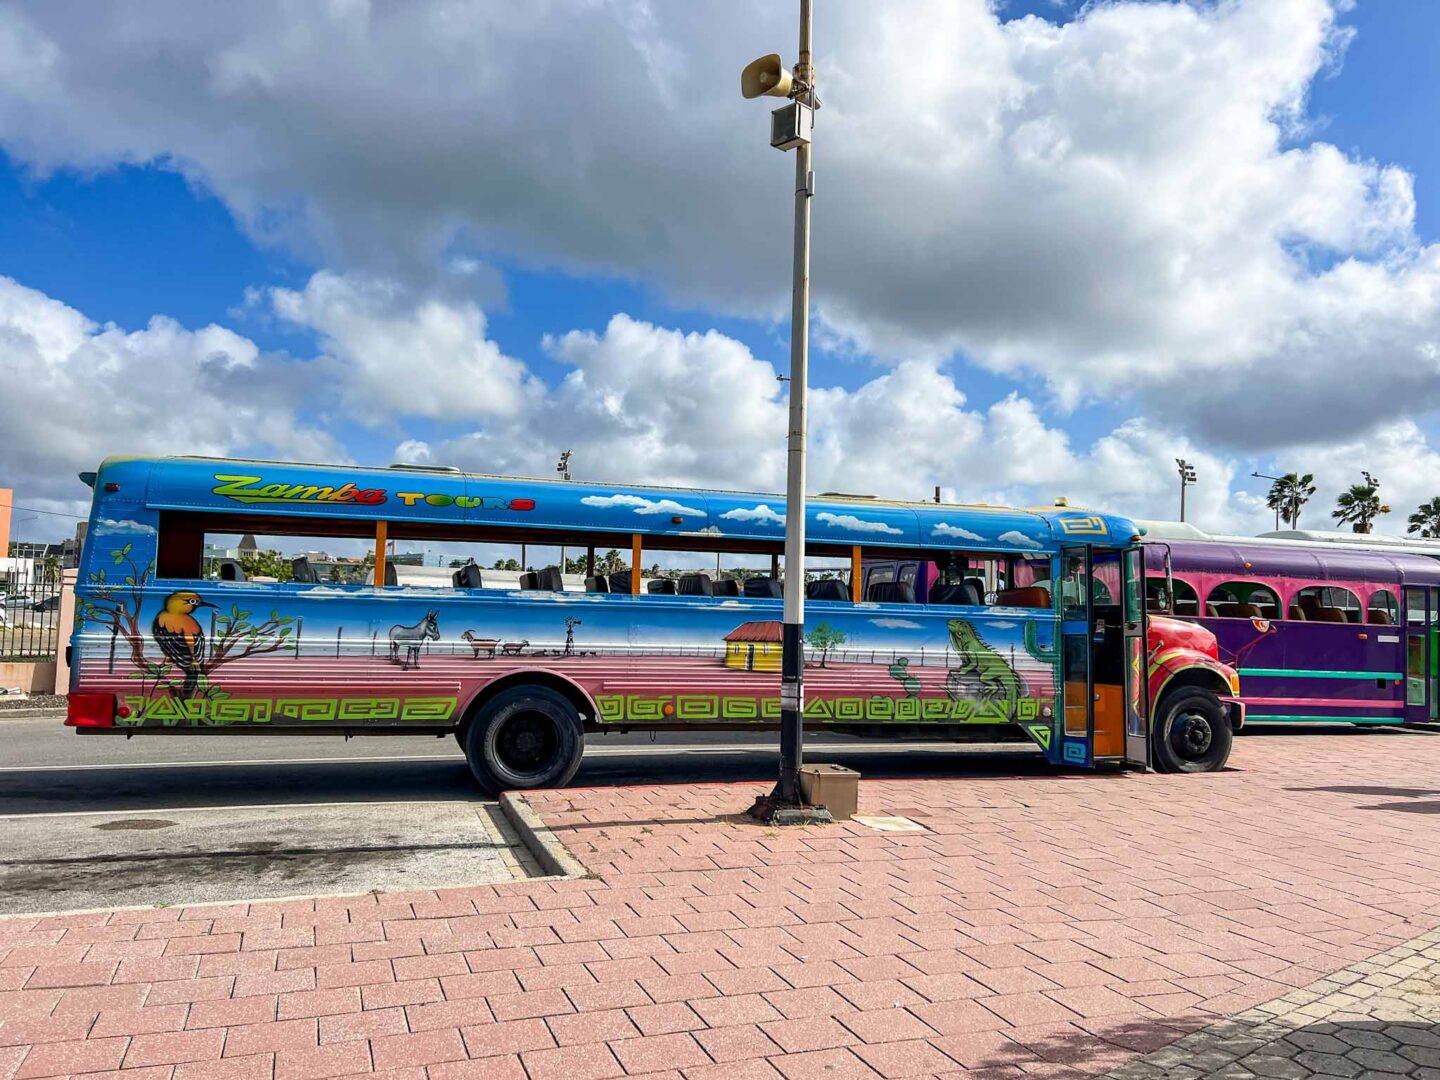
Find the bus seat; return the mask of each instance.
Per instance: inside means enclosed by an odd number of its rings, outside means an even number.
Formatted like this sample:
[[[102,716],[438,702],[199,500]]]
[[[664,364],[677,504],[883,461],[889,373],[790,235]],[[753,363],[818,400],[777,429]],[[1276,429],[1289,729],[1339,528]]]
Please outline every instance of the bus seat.
[[[845,583],[838,579],[831,578],[809,582],[806,587],[806,599],[821,601],[840,601],[849,602],[851,598],[849,590]]]
[[[454,584],[457,588],[474,589],[483,588],[483,578],[479,567],[473,563],[469,563],[457,569],[453,577]]]
[[[979,598],[976,602],[977,605],[984,604],[987,591],[987,586],[986,582],[983,578],[975,577],[966,577],[963,583],[972,587],[974,591],[973,595]]]
[[[588,593],[607,593],[611,591],[609,580],[603,576],[587,576],[585,579],[585,591]]]
[[[741,596],[739,582],[733,579],[725,578],[712,582],[713,595],[724,597],[736,597]]]
[[[983,595],[971,579],[961,583],[951,584],[938,584],[931,587],[928,602],[934,604],[980,606],[983,602]]]
[[[1037,608],[1050,608],[1051,602],[1049,590],[1041,586],[1024,587],[1002,590],[996,594],[995,602],[996,606],[1007,606]]]
[[[384,580],[386,586],[393,586],[398,585],[398,574],[394,563],[387,560],[385,564]]]
[[[292,574],[292,582],[314,584],[319,583],[318,573],[310,564],[307,557],[301,556],[291,560]]]
[[[907,582],[877,582],[870,586],[867,598],[870,602],[904,604],[912,604],[916,603],[914,588],[912,584]]]
[[[766,577],[753,577],[745,580],[743,590],[744,596],[754,598],[774,598],[778,599],[783,597],[783,590],[779,580]]]
[[[647,592],[651,594],[672,595],[677,595],[677,585],[675,579],[665,578],[650,578],[646,584]]]
[[[1377,625],[1384,625],[1391,626],[1395,625],[1393,618],[1388,611],[1381,609],[1372,609],[1369,613],[1368,621],[1372,624]]]
[[[610,592],[630,594],[632,586],[632,572],[627,570],[612,572],[609,576]]]
[[[1296,621],[1307,621],[1306,616],[1302,609],[1298,606],[1292,605],[1289,609],[1287,618]]]
[[[218,575],[220,581],[246,581],[247,577],[240,563],[236,560],[227,558],[220,561],[218,565]]]
[[[540,588],[538,572],[528,571],[521,574],[519,578],[519,587],[523,590],[537,590]]]
[[[1336,608],[1317,608],[1311,617],[1311,621],[1316,621],[1330,623],[1345,623],[1349,621],[1346,617],[1344,610]]]
[[[711,578],[705,573],[687,573],[680,576],[677,589],[678,595],[697,596],[713,596],[713,586]]]
[[[545,591],[551,591],[564,592],[563,576],[559,568],[551,566],[537,572],[537,583],[536,588]]]

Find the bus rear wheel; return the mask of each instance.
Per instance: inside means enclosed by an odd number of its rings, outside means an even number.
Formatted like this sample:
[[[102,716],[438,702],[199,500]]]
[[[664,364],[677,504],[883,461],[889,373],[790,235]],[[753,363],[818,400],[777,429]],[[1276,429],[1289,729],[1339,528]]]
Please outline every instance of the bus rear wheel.
[[[583,750],[583,731],[577,710],[563,695],[543,686],[522,686],[506,690],[482,706],[465,729],[463,745],[469,766],[479,786],[492,796],[503,791],[560,786],[568,782],[579,768]]]
[[[1211,692],[1194,687],[1177,689],[1163,698],[1152,735],[1152,757],[1157,771],[1170,773],[1218,771],[1228,759],[1233,740],[1231,728],[1221,703]]]

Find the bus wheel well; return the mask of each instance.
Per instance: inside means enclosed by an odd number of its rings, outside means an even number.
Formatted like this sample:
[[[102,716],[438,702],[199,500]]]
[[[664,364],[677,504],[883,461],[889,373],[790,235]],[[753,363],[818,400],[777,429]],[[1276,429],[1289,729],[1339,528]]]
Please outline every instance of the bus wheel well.
[[[555,691],[568,699],[587,726],[596,719],[597,711],[593,701],[574,683],[548,672],[536,670],[511,673],[486,684],[466,706],[461,720],[454,730],[457,738],[463,741],[469,724],[488,702],[504,691],[520,686],[539,686]]]
[[[1192,688],[1213,692],[1220,697],[1229,697],[1231,692],[1228,684],[1218,673],[1202,667],[1191,667],[1176,673],[1163,686],[1153,706],[1153,712],[1158,716],[1161,711],[1160,706],[1168,698],[1180,690]]]

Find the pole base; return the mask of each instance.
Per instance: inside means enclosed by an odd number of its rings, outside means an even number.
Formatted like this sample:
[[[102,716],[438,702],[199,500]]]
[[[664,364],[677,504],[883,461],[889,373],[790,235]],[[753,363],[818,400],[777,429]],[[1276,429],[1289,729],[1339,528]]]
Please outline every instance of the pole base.
[[[764,824],[774,826],[832,824],[834,820],[830,812],[823,806],[811,806],[785,801],[773,793],[758,797],[746,814]]]

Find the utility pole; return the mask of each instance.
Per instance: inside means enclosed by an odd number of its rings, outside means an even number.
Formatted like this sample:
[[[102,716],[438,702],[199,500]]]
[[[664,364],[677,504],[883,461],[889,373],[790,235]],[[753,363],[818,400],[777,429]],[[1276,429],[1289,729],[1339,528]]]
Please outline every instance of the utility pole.
[[[806,406],[809,312],[810,201],[814,193],[811,146],[814,113],[820,104],[815,92],[816,77],[812,62],[812,0],[801,0],[798,57],[793,74],[785,70],[777,53],[759,58],[746,67],[741,78],[742,97],[772,96],[789,98],[791,103],[772,112],[771,145],[781,150],[796,150],[794,197],[794,234],[789,415],[787,445],[786,527],[784,553],[780,759],[777,785],[760,813],[777,821],[829,820],[829,815],[804,808],[799,774],[803,761],[803,652],[805,581]]]
[[[1180,480],[1180,521],[1185,522],[1186,492],[1186,485],[1196,483],[1197,475],[1194,466],[1180,457],[1176,459]]]

